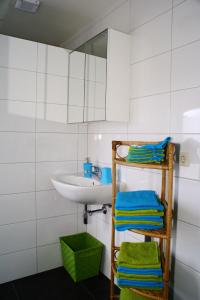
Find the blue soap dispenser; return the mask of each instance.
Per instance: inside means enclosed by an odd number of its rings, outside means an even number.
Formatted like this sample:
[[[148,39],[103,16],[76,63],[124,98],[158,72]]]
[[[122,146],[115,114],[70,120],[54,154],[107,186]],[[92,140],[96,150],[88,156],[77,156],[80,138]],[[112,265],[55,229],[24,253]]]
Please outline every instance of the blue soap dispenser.
[[[93,177],[92,176],[92,163],[89,162],[89,158],[86,158],[86,162],[84,164],[83,162],[84,177],[89,178]]]

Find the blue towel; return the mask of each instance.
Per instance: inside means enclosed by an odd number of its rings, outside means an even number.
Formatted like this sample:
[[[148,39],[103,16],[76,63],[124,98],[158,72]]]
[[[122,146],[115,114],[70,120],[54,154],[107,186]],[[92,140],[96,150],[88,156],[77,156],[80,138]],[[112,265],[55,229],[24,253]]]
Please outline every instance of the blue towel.
[[[158,149],[164,149],[169,141],[171,140],[171,137],[168,137],[166,138],[162,141],[156,144],[147,144],[139,146],[138,145],[134,146],[135,148],[140,149],[149,149],[153,151],[153,150],[156,151]]]
[[[123,192],[119,192],[118,191],[115,205],[115,209],[120,210],[140,210],[153,209],[158,210],[163,212],[164,208],[157,196],[155,192],[151,190],[143,190],[141,191],[133,191]]]
[[[117,282],[119,286],[131,286],[140,287],[159,288],[163,288],[164,285],[163,282],[146,281],[138,280],[139,281],[133,280],[121,279],[117,278]]]
[[[123,231],[131,229],[135,229],[148,230],[152,230],[159,229],[163,228],[163,225],[159,225],[158,227],[158,225],[142,224],[125,224],[121,225],[115,225],[115,229],[118,231]]]
[[[118,221],[123,220],[127,221],[131,220],[136,221],[134,220],[149,221],[156,221],[160,222],[164,220],[163,219],[161,216],[144,216],[140,215],[142,216],[115,216],[115,220]]]
[[[157,269],[139,269],[123,267],[117,267],[117,272],[128,274],[145,275],[162,276],[162,270],[161,268]]]

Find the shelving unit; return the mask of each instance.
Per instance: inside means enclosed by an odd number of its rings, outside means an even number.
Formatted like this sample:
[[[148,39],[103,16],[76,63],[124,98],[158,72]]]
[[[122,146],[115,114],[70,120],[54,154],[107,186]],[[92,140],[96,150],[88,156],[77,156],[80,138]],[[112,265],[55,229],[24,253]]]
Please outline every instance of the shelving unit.
[[[153,238],[159,239],[159,245],[161,256],[161,261],[163,273],[164,287],[161,291],[145,290],[134,288],[129,288],[129,290],[134,292],[149,299],[164,300],[168,300],[169,286],[169,278],[170,256],[170,243],[171,235],[172,213],[172,202],[173,180],[173,169],[174,153],[175,149],[174,144],[168,143],[166,150],[165,161],[160,164],[153,163],[149,164],[129,163],[124,158],[119,155],[117,151],[120,146],[142,145],[147,144],[155,144],[158,142],[150,142],[128,141],[112,141],[112,183],[113,181],[112,190],[112,228],[111,251],[111,280],[110,299],[117,299],[120,297],[114,293],[114,278],[116,271],[116,267],[117,253],[120,248],[115,245],[115,226],[114,226],[116,190],[116,166],[119,165],[139,168],[152,169],[160,170],[162,175],[160,198],[165,208],[164,223],[164,228],[160,230],[138,230],[132,229],[128,231],[130,231],[139,234]]]

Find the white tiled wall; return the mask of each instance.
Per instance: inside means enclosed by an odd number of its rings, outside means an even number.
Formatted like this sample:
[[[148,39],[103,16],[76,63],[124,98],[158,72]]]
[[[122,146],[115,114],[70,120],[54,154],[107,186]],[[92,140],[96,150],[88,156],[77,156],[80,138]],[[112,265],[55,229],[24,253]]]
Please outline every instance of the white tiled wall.
[[[159,140],[168,135],[172,136],[174,142],[180,144],[180,150],[189,154],[189,166],[180,166],[176,165],[174,195],[176,205],[178,209],[178,222],[172,247],[176,260],[175,267],[171,269],[175,271],[175,300],[195,300],[200,299],[200,271],[199,267],[200,229],[199,199],[200,177],[200,98],[199,94],[200,78],[200,2],[196,0],[128,0],[96,23],[91,24],[91,28],[85,29],[69,41],[64,44],[71,49],[108,27],[131,33],[132,46],[130,66],[132,74],[130,98],[130,120],[129,124],[111,123],[96,123],[88,125],[88,155],[92,161],[101,165],[111,165],[111,140],[115,139],[142,140]],[[106,245],[102,267],[103,272],[108,276],[110,275],[110,214],[105,216],[99,215],[89,217],[88,231],[103,241]],[[156,172],[151,172],[144,170],[121,168],[121,179],[127,182],[127,189],[152,188],[159,191],[160,175]],[[136,241],[142,237],[136,235],[122,234],[117,236],[118,243],[124,239]]]
[[[79,219],[83,220],[81,208],[58,195],[51,184],[50,177],[57,173],[77,173],[79,161],[84,160],[87,154],[87,126],[66,125],[67,113],[68,51],[64,49],[45,45],[0,35],[0,165],[0,283],[15,279],[60,266],[62,264],[58,236],[86,230]],[[78,146],[81,142],[82,147],[78,152]]]

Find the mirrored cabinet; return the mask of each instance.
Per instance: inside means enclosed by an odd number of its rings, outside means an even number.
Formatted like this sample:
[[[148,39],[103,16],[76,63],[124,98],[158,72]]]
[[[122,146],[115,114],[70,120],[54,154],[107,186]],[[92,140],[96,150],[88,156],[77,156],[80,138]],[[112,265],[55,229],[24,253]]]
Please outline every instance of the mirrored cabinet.
[[[129,35],[110,29],[108,29],[85,43],[77,49],[69,54],[68,95],[68,123],[73,123],[99,121],[128,121],[129,91],[129,52],[130,48],[129,41]]]

